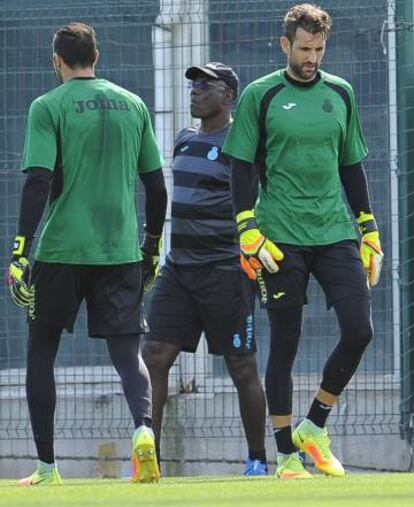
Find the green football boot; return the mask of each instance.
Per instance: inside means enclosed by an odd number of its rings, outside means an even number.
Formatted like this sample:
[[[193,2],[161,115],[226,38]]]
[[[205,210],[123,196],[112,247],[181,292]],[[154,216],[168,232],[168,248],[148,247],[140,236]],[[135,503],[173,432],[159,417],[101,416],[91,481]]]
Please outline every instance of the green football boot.
[[[308,419],[304,419],[293,432],[292,437],[293,442],[296,447],[307,454],[313,461],[318,469],[326,475],[337,477],[341,477],[345,475],[345,471],[341,463],[333,454],[330,449],[330,440],[328,436],[326,428],[320,428]]]
[[[135,430],[132,439],[132,444],[133,448],[132,453],[132,461],[133,469],[132,482],[137,483],[149,483],[158,482],[160,478],[160,473],[157,460],[154,435],[152,429],[145,426],[141,426]]]
[[[49,464],[41,462],[38,462],[37,468],[35,472],[29,476],[20,480],[18,483],[21,486],[37,486],[62,485],[63,483],[62,479],[56,465],[54,464]]]
[[[283,480],[309,479],[313,478],[311,474],[305,469],[301,460],[297,452],[287,455],[279,453],[277,455],[277,463],[276,476]]]

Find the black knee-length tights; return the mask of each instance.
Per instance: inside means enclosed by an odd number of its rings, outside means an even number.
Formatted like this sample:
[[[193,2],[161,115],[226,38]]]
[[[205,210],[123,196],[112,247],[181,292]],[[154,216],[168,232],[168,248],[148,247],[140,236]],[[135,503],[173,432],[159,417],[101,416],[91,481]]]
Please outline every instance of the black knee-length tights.
[[[342,298],[333,305],[337,316],[340,329],[340,338],[324,366],[321,388],[334,395],[339,396],[353,375],[361,359],[363,353],[373,336],[369,298],[365,296]],[[292,413],[292,368],[297,351],[302,328],[302,307],[275,309],[268,310],[270,329],[270,350],[266,373],[266,394],[270,415],[288,415]]]
[[[50,464],[54,461],[53,439],[54,435],[54,414],[56,402],[56,395],[54,371],[54,364],[59,345],[62,329],[38,322],[29,324],[26,384],[26,392],[32,428],[39,459]],[[109,337],[106,339],[108,351],[113,364],[120,377],[124,393],[136,427],[151,419],[151,389],[148,371],[142,359],[138,356],[139,344],[139,334]]]

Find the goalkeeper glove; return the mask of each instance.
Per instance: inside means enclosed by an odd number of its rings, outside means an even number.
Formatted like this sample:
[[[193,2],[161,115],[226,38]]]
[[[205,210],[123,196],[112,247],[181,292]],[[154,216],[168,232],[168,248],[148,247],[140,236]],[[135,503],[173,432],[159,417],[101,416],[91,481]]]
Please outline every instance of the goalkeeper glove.
[[[384,255],[381,248],[378,229],[375,219],[372,213],[367,213],[361,212],[357,220],[357,221],[361,235],[361,242],[360,251],[363,264],[368,276],[368,280],[370,287],[376,286],[380,277]]]
[[[34,297],[34,293],[33,288],[30,284],[30,265],[27,257],[31,246],[31,240],[29,240],[23,236],[17,235],[14,241],[12,255],[12,259],[8,269],[8,274],[7,281],[11,297],[13,301],[17,306],[22,307],[30,306],[32,304]]]
[[[152,289],[155,279],[159,272],[160,254],[162,246],[162,235],[155,236],[145,232],[144,240],[141,245],[141,249],[143,254],[142,268],[143,276],[144,294],[149,293]]]
[[[241,256],[241,266],[247,274],[250,279],[256,280],[256,271],[260,270],[264,267],[269,273],[278,273],[279,267],[276,261],[281,261],[284,256],[281,250],[271,241],[264,236],[257,227],[253,210],[248,210],[237,214],[236,219],[240,242]]]

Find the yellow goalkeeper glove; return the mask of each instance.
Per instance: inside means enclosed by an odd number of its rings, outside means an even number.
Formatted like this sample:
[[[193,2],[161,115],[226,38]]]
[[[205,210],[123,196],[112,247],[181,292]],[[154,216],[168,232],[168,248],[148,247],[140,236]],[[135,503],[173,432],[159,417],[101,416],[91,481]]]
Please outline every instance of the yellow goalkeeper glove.
[[[141,249],[143,254],[142,269],[143,276],[144,294],[149,293],[153,287],[155,279],[159,275],[160,254],[162,246],[162,237],[152,235],[145,231],[144,239],[141,245]]]
[[[247,210],[237,214],[236,219],[240,242],[241,256],[241,266],[247,274],[250,279],[256,280],[256,271],[264,268],[270,273],[277,273],[279,269],[277,262],[282,260],[284,256],[282,251],[271,241],[264,236],[257,227],[253,210]]]
[[[12,255],[12,259],[8,269],[8,273],[7,282],[12,300],[17,306],[22,307],[30,306],[32,304],[34,297],[34,293],[33,288],[30,284],[30,264],[27,258],[31,242],[26,237],[17,235],[14,241]]]
[[[368,280],[370,287],[376,286],[379,280],[382,268],[384,256],[381,247],[379,236],[378,228],[373,214],[361,212],[357,220],[357,221],[361,235],[361,240],[360,251],[363,264],[368,276]]]

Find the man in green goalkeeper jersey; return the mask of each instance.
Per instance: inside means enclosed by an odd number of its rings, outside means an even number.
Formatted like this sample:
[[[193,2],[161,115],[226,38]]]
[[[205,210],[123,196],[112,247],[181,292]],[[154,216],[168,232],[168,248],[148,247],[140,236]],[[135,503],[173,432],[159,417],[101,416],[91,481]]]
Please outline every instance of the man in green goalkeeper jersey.
[[[150,380],[144,363],[138,355],[140,332],[140,307],[143,290],[151,286],[159,258],[159,246],[165,215],[167,197],[162,171],[162,160],[155,140],[149,113],[145,104],[138,96],[106,80],[95,77],[95,65],[99,56],[95,31],[86,24],[72,23],[56,32],[53,41],[55,71],[62,84],[55,89],[37,98],[31,105],[27,123],[22,170],[28,175],[22,193],[20,216],[9,272],[8,282],[12,298],[17,305],[27,307],[29,328],[26,389],[33,434],[39,459],[37,471],[19,482],[23,485],[61,484],[61,479],[55,463],[53,439],[53,422],[56,397],[53,367],[63,329],[71,332],[82,300],[86,300],[89,336],[97,338],[105,338],[111,359],[121,379],[124,392],[136,429],[133,436],[133,482],[153,482],[159,478],[151,421],[151,393]],[[138,243],[137,213],[135,199],[137,174],[143,182],[146,195],[146,233],[141,249]],[[49,195],[49,211],[38,242],[31,278],[28,258],[29,250]]]
[[[345,472],[339,460],[332,454],[325,426],[330,411],[357,368],[362,355],[372,336],[369,288],[377,284],[383,258],[376,224],[370,203],[365,173],[361,162],[368,152],[361,129],[356,102],[351,85],[344,80],[319,69],[331,27],[331,17],[317,6],[302,4],[290,9],[284,19],[284,34],[281,39],[281,48],[287,56],[287,67],[260,78],[248,85],[241,97],[234,121],[222,151],[232,157],[232,190],[238,226],[243,267],[258,284],[262,304],[267,308],[270,325],[270,352],[266,375],[266,393],[278,451],[276,475],[283,479],[311,478],[299,459],[297,449],[304,451],[312,458],[318,468],[327,475],[342,476]],[[326,362],[320,387],[306,417],[292,434],[292,369],[301,333],[302,313],[309,277],[312,272],[325,292],[328,308],[334,307],[340,327],[340,339]],[[255,206],[247,185],[254,171],[258,171],[260,178],[259,197]],[[361,244],[359,249],[354,226],[342,197],[341,183],[360,229]]]

